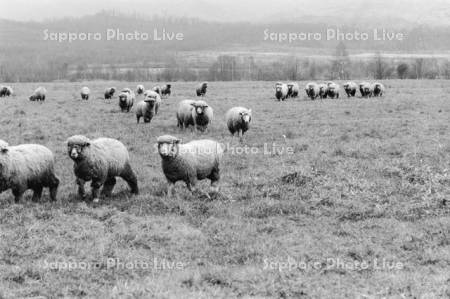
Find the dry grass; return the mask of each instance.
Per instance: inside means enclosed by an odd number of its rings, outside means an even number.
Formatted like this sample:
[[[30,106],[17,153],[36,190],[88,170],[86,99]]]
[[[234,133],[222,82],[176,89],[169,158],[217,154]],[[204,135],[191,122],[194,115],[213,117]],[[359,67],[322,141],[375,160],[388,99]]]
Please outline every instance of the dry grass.
[[[166,199],[160,160],[153,147],[157,136],[164,134],[176,135],[187,141],[201,137],[177,130],[175,116],[176,104],[182,99],[194,97],[195,83],[174,83],[174,96],[164,102],[161,112],[150,125],[136,125],[134,114],[120,114],[117,103],[96,99],[82,103],[77,92],[83,84],[62,83],[44,84],[50,93],[45,104],[28,102],[27,97],[38,84],[16,84],[16,97],[2,100],[0,137],[11,144],[36,143],[47,145],[57,156],[57,173],[62,182],[57,203],[50,203],[46,192],[41,203],[32,203],[29,198],[16,206],[9,191],[0,195],[0,298],[33,297],[156,297],[160,298],[261,297],[402,297],[433,298],[450,296],[450,220],[449,197],[450,117],[449,84],[445,81],[386,81],[387,95],[380,99],[348,99],[316,101],[292,100],[281,103],[274,101],[271,82],[211,83],[206,100],[214,107],[216,118],[207,136],[236,147],[239,143],[230,137],[223,118],[227,108],[238,105],[251,107],[254,114],[253,126],[244,144],[259,149],[259,154],[237,155],[230,148],[223,165],[221,194],[210,201],[190,195],[181,183],[177,188],[178,198]],[[106,136],[120,139],[128,146],[141,189],[141,195],[131,198],[123,181],[117,185],[113,197],[96,206],[77,201],[72,164],[66,153],[65,139],[75,133],[91,137]],[[140,269],[110,268],[108,259],[153,264],[155,258],[166,261],[166,269]],[[49,269],[46,263],[90,262],[92,269]],[[114,82],[87,82],[97,98],[107,85],[136,87],[136,83]],[[344,261],[349,265],[366,262],[371,263],[367,269],[328,266],[329,259]],[[292,261],[317,265],[309,268],[267,269],[267,263],[281,267]],[[293,148],[294,154],[264,153],[264,145]],[[402,267],[395,269],[375,269],[372,262],[384,260],[390,263],[400,263]],[[167,269],[173,263],[179,263],[179,268]]]

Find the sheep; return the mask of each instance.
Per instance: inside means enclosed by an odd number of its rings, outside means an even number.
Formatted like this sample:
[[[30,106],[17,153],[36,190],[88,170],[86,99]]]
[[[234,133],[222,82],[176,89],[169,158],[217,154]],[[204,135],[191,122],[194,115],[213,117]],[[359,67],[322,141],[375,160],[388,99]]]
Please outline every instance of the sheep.
[[[252,113],[251,109],[249,109],[242,107],[233,107],[227,111],[225,118],[226,118],[227,126],[230,132],[233,136],[237,132],[241,142],[242,142],[244,133],[248,131],[252,117]]]
[[[299,93],[299,85],[296,83],[291,82],[293,83],[287,83],[288,89],[288,93],[287,97],[290,98],[294,98],[298,97]]]
[[[278,101],[283,101],[287,98],[288,94],[288,88],[287,84],[277,82],[275,88],[275,96]]]
[[[90,89],[87,87],[83,87],[80,92],[81,96],[81,99],[84,100],[88,100],[89,98],[90,93]]]
[[[327,97],[332,98],[330,99],[339,98],[339,92],[340,88],[339,85],[333,82],[328,82],[327,85]]]
[[[134,104],[135,96],[134,92],[127,88],[121,91],[119,95],[119,106],[122,112],[129,112],[133,105]]]
[[[144,86],[142,85],[137,85],[136,94],[139,95],[143,94],[145,90]]]
[[[307,84],[305,88],[305,91],[307,95],[311,100],[315,100],[319,95],[320,89],[319,91],[319,86],[318,84],[314,82],[311,82]]]
[[[380,96],[380,98],[383,94],[385,89],[384,85],[378,82],[375,82],[372,86],[373,96],[376,97]]]
[[[0,192],[11,189],[17,203],[21,200],[26,190],[33,189],[33,195],[32,200],[36,202],[41,198],[42,192],[44,187],[49,188],[50,192],[50,197],[52,201],[56,201],[57,191],[60,182],[54,171],[54,156],[52,152],[44,146],[35,144],[25,144],[14,146],[9,146],[7,142],[0,140]]]
[[[163,96],[167,96],[168,98],[171,94],[171,84],[166,84],[161,87],[161,95]]]
[[[179,104],[176,116],[178,121],[177,126],[181,128],[188,128],[191,124],[195,130],[199,130],[203,132],[207,129],[208,125],[212,122],[213,116],[213,110],[206,102],[201,100],[197,101],[189,100],[182,100]]]
[[[92,194],[92,199],[94,203],[99,202],[99,189],[103,186],[101,195],[108,197],[111,196],[112,191],[116,183],[116,177],[120,177],[126,181],[131,189],[131,194],[138,194],[139,190],[136,176],[131,167],[129,155],[127,148],[119,140],[108,138],[100,138],[93,140],[81,135],[75,135],[67,139],[68,153],[69,157],[74,161],[74,173],[76,177],[76,183],[78,186],[78,194],[82,199],[86,198],[85,183],[91,180]]]
[[[116,90],[116,88],[114,87],[110,87],[105,89],[104,96],[105,100],[107,99],[111,99],[113,96]]]
[[[153,117],[158,114],[160,103],[161,105],[161,99],[158,93],[155,92],[151,90],[147,90],[144,94],[144,100],[141,101],[137,104],[136,109],[136,114],[137,122],[139,125],[140,118],[143,117],[144,119],[144,123],[150,123]]]
[[[366,82],[362,82],[359,84],[359,88],[361,95],[361,97],[371,97],[373,93],[372,86],[370,83]]]
[[[328,88],[327,84],[326,84],[323,83],[318,85],[319,89],[319,95],[320,99],[326,99],[328,94]]]
[[[203,98],[206,94],[208,85],[208,82],[203,82],[199,84],[198,85],[196,89],[196,92],[197,96],[202,96]]]
[[[173,136],[165,135],[157,138],[158,151],[162,159],[162,168],[165,176],[169,184],[166,196],[171,197],[174,186],[177,181],[184,181],[189,191],[194,192],[196,189],[197,180],[209,179],[211,182],[211,189],[218,193],[218,185],[220,178],[220,163],[223,157],[224,150],[218,142],[211,140],[195,140],[185,144],[181,144],[181,140]]]
[[[162,96],[161,89],[161,87],[160,86],[156,86],[154,87],[153,87],[152,91],[156,92],[160,97]]]
[[[356,83],[351,81],[350,81],[348,83],[347,81],[344,85],[343,84],[344,90],[349,98],[352,97],[354,97],[356,95],[357,87],[358,87]]]
[[[7,97],[12,96],[13,92],[13,89],[9,86],[1,86],[0,89],[0,97]]]
[[[34,92],[29,98],[30,101],[45,101],[47,90],[43,87],[38,87]]]

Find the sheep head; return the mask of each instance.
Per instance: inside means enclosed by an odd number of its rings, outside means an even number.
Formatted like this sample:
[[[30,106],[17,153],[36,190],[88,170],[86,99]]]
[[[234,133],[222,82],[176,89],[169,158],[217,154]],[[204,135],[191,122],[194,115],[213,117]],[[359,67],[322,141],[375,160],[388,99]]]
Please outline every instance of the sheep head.
[[[85,148],[90,146],[91,143],[89,138],[86,137],[81,135],[76,135],[71,137],[67,140],[68,152],[70,158],[75,161],[80,160],[83,158],[83,152]]]
[[[158,147],[158,151],[160,155],[163,159],[167,159],[174,158],[178,155],[179,149],[179,144],[181,143],[181,139],[175,137],[170,135],[165,135],[158,137],[157,141]]]
[[[209,107],[207,103],[203,101],[198,101],[191,103],[191,106],[193,106],[197,115],[203,115],[206,109]]]
[[[242,120],[245,124],[249,124],[251,120],[251,109],[247,111],[243,111],[239,112],[239,114]]]

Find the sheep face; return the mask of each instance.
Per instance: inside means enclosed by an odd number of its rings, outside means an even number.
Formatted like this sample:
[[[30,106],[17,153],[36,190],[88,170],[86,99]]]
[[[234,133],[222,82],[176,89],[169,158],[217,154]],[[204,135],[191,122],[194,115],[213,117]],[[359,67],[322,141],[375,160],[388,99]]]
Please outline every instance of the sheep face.
[[[208,106],[207,104],[201,103],[192,103],[191,105],[193,106],[195,110],[197,115],[203,115],[205,111],[205,110]]]
[[[127,94],[123,93],[122,92],[119,96],[119,102],[124,103],[126,103],[128,96]]]
[[[179,146],[180,140],[178,139],[179,140],[174,140],[171,142],[162,142],[158,143],[158,151],[160,155],[163,159],[168,159],[175,158],[178,154],[179,150]]]
[[[250,123],[251,119],[251,110],[247,111],[249,112],[245,112],[243,111],[239,113],[241,118],[243,122],[247,125]]]
[[[83,159],[83,153],[84,149],[90,145],[90,143],[87,138],[76,138],[79,140],[70,140],[67,142],[68,148],[68,154],[70,158],[74,161],[79,161]],[[74,137],[71,138],[75,139]],[[79,136],[74,136],[77,137]]]

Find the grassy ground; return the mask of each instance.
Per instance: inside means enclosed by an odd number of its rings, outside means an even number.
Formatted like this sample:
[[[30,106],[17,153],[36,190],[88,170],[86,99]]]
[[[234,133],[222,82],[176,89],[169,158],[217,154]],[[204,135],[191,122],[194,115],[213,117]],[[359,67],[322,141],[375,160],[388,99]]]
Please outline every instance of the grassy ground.
[[[372,297],[433,298],[450,296],[450,173],[449,168],[450,146],[450,85],[448,81],[388,81],[386,97],[379,99],[351,99],[308,101],[303,99],[275,102],[271,82],[211,83],[206,99],[215,110],[215,119],[210,131],[203,137],[180,131],[176,128],[175,111],[179,100],[193,97],[195,83],[174,83],[174,95],[164,102],[160,113],[150,125],[136,125],[134,114],[120,114],[116,98],[111,104],[97,98],[82,103],[77,92],[83,84],[64,83],[44,84],[49,92],[47,101],[42,104],[27,101],[27,97],[38,84],[16,84],[16,97],[1,100],[0,137],[11,144],[38,143],[48,146],[57,156],[57,173],[61,180],[58,203],[50,203],[46,192],[41,203],[31,203],[29,196],[19,204],[14,204],[10,190],[0,195],[0,298],[35,297],[156,297],[160,298],[299,297]],[[72,163],[66,153],[65,139],[74,134],[82,134],[92,137],[106,136],[120,139],[129,149],[133,166],[139,178],[141,195],[131,198],[122,180],[115,188],[114,196],[96,206],[77,200]],[[165,181],[154,145],[157,135],[174,134],[186,141],[209,136],[229,146],[222,169],[221,194],[210,200],[192,196],[181,183],[176,187],[177,198],[165,198]],[[242,148],[254,153],[239,154],[238,141],[231,139],[224,122],[224,112],[237,104],[253,109],[253,125]],[[98,98],[107,85],[136,87],[136,83],[114,82],[87,82]],[[207,189],[209,183],[203,182],[200,187]]]

